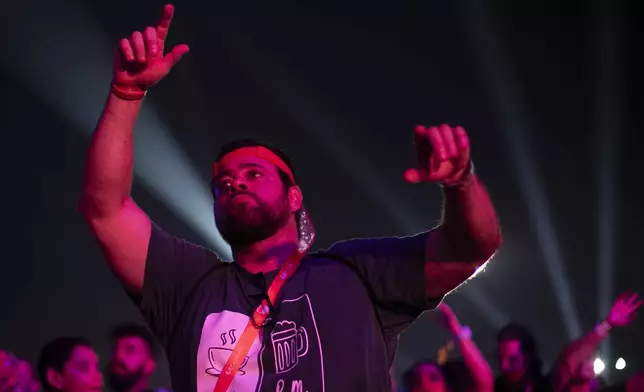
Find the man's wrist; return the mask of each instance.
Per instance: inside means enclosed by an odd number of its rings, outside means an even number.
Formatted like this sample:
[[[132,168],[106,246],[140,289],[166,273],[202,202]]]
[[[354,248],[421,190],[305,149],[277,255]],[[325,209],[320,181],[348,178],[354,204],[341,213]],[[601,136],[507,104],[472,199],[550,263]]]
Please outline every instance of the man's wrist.
[[[443,181],[439,183],[442,188],[447,189],[455,189],[460,188],[470,183],[474,176],[475,172],[473,163],[471,159],[468,162],[466,167],[458,179]]]
[[[454,334],[454,338],[456,341],[467,340],[472,338],[472,333],[471,329],[467,326],[463,326],[455,333]]]
[[[120,99],[128,101],[139,101],[143,99],[147,93],[147,90],[138,86],[125,86],[112,82],[111,85],[111,94],[115,96]]]
[[[604,320],[596,325],[594,329],[597,334],[603,337],[608,335],[608,334],[611,330],[613,328],[611,324],[606,320]]]

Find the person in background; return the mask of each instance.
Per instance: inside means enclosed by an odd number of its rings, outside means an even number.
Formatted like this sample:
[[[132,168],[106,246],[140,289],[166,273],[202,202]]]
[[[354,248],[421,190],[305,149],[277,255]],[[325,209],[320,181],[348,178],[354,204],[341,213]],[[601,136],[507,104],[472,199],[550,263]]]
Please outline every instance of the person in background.
[[[603,388],[602,387],[601,392],[639,392],[644,391],[644,370],[639,370],[625,382]]]
[[[444,362],[441,366],[448,388],[449,392],[469,392],[476,391],[476,384],[468,367],[463,359],[451,359]]]
[[[62,337],[54,340],[44,346],[40,353],[37,367],[44,391],[49,392],[57,391],[62,392],[95,392],[103,390],[103,381],[101,372],[99,368],[99,358],[89,342],[85,339],[80,337]]]
[[[40,391],[40,384],[34,374],[31,364],[27,361],[16,357],[11,353],[4,350],[0,350],[0,392],[36,392]]]
[[[623,391],[628,392],[637,392],[644,391],[644,370],[640,370],[627,381]]]
[[[448,392],[448,389],[446,381],[442,368],[436,361],[427,359],[428,360],[422,360],[417,362],[404,373],[403,378],[403,387],[405,392]]]
[[[113,348],[112,356],[106,371],[108,385],[113,392],[140,392],[153,391],[149,386],[151,376],[154,372],[156,367],[155,354],[155,344],[153,336],[145,326],[133,323],[118,325],[112,330]]]
[[[494,380],[492,370],[480,351],[471,338],[471,332],[462,326],[454,313],[446,303],[442,302],[439,306],[439,321],[453,336],[463,356],[463,361],[449,361],[445,362],[447,353],[439,352],[439,361],[426,360],[418,362],[407,371],[403,378],[404,389],[411,392],[493,392]]]
[[[494,392],[551,392],[552,388],[549,381],[542,373],[542,363],[535,340],[531,332],[524,326],[517,323],[510,323],[497,333],[497,343],[498,357],[501,373],[495,382]]]
[[[494,379],[492,371],[489,365],[471,337],[471,330],[461,325],[458,319],[450,307],[443,301],[438,308],[440,315],[441,324],[452,334],[453,338],[456,342],[463,357],[463,362],[470,377],[470,385],[462,385],[463,378],[462,371],[456,372],[456,368],[452,366],[450,372],[444,371],[444,375],[458,373],[459,377],[453,377],[454,381],[461,385],[458,389],[470,392],[492,392],[494,389]],[[452,386],[450,381],[451,377],[447,377],[448,383]],[[444,370],[449,369],[446,366]]]
[[[596,350],[605,337],[615,328],[620,328],[628,325],[635,319],[637,309],[641,306],[642,301],[637,294],[629,293],[624,293],[617,298],[605,320],[600,323],[591,331],[571,344],[563,350],[553,368],[552,377],[554,392],[594,392],[600,390],[600,384],[595,374],[593,366]]]
[[[19,359],[17,369],[21,387],[20,391],[25,392],[37,392],[41,390],[40,382],[39,381],[31,364],[27,361],[23,359]]]

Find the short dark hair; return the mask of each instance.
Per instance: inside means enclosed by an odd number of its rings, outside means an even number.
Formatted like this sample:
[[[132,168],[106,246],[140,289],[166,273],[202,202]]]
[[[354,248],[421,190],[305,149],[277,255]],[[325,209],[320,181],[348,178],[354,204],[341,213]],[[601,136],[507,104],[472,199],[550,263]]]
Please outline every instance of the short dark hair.
[[[292,173],[295,180],[296,180],[296,174],[290,159],[285,153],[285,152],[268,143],[247,138],[247,139],[234,140],[226,143],[221,147],[216,159],[218,161],[227,154],[238,149],[246,147],[254,147],[258,146],[266,148],[275,154],[288,166]],[[287,188],[294,185],[289,176],[281,169],[277,168],[282,181]]]
[[[53,369],[61,373],[65,365],[70,359],[75,348],[80,346],[91,347],[90,342],[84,338],[80,337],[60,337],[48,343],[41,349],[37,365],[38,375],[42,383],[43,389],[48,392],[55,391],[47,381],[47,369]]]
[[[124,338],[134,337],[139,338],[147,344],[150,355],[154,357],[156,349],[155,341],[153,336],[149,330],[143,325],[135,323],[126,323],[124,324],[120,324],[114,327],[111,334],[113,340],[115,341],[119,339]]]
[[[530,330],[525,326],[517,322],[513,322],[508,324],[499,331],[497,335],[497,344],[506,341],[515,340],[519,342],[522,351],[527,360],[528,370],[528,374],[532,377],[542,377],[542,361],[539,355],[536,341]]]

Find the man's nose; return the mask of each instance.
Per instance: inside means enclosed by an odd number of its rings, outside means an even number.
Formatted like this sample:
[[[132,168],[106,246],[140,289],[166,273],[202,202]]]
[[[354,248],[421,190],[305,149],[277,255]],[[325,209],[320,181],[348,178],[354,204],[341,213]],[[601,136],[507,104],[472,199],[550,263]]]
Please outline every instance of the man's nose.
[[[237,177],[236,177],[232,183],[232,188],[233,192],[244,191],[248,190],[248,187],[246,183],[241,178]]]

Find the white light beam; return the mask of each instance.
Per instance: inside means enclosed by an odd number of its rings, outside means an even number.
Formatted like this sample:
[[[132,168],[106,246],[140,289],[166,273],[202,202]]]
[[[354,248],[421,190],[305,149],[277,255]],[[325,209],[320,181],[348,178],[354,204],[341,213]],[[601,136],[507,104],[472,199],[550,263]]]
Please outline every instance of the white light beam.
[[[0,59],[3,65],[26,82],[48,102],[67,117],[78,128],[90,135],[96,124],[107,96],[111,73],[112,57],[117,44],[107,45],[107,41],[96,29],[98,22],[76,2],[71,0],[64,2],[38,2],[37,6],[30,7],[27,1],[14,3],[11,17],[6,19],[0,28],[7,39],[2,39]],[[199,178],[186,155],[175,141],[147,101],[140,114],[135,131],[135,172],[139,180],[200,234],[226,260],[231,258],[230,250],[219,234],[214,224],[212,198],[209,189]]]
[[[542,250],[548,273],[557,295],[557,302],[569,338],[573,339],[581,334],[579,319],[570,288],[554,225],[551,219],[549,206],[535,166],[535,161],[524,137],[528,130],[528,115],[522,104],[522,95],[518,93],[518,86],[509,63],[505,57],[500,43],[488,20],[487,11],[480,2],[464,0],[460,8],[464,13],[464,24],[473,47],[479,56],[486,81],[495,101],[499,116],[504,123],[503,130],[515,164],[513,165],[532,221],[535,226],[537,238]]]

